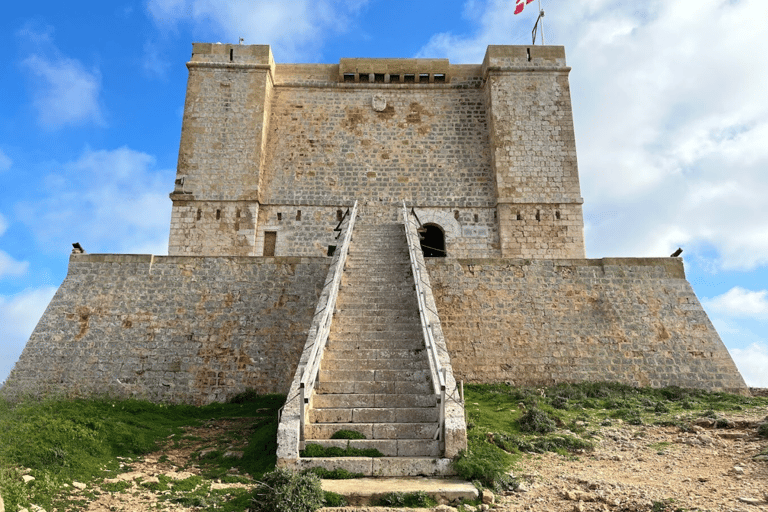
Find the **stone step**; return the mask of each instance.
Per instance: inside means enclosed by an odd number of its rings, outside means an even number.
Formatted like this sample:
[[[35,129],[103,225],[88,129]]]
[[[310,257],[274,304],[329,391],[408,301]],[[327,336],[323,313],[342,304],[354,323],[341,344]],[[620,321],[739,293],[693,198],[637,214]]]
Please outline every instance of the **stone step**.
[[[356,309],[343,309],[334,314],[332,328],[341,331],[345,330],[336,328],[348,325],[357,329],[350,329],[350,332],[358,332],[365,327],[371,330],[381,330],[384,326],[389,331],[394,332],[407,330],[414,325],[420,325],[420,323],[418,311],[412,310],[406,311],[390,310],[382,309],[374,312],[360,308]]]
[[[371,335],[365,339],[385,341],[400,338],[407,339],[420,339],[421,333],[421,324],[418,317],[409,318],[393,315],[358,315],[346,314],[333,319],[331,334],[332,339],[351,339],[356,335]],[[368,325],[361,325],[364,321]]]
[[[313,398],[312,405],[312,409],[328,409],[351,408],[365,409],[372,408],[409,408],[432,407],[436,406],[437,402],[437,397],[432,394],[315,394]]]
[[[364,449],[376,449],[386,457],[438,457],[442,454],[440,441],[419,439],[376,439],[354,440],[312,439],[307,439],[306,444],[317,444],[326,447],[337,447],[343,449],[349,448]]]
[[[346,351],[353,350],[367,350],[384,348],[388,348],[412,350],[425,348],[424,340],[420,338],[408,339],[369,340],[362,336],[357,339],[336,339],[330,340],[326,346],[330,350],[342,350]]]
[[[320,381],[316,383],[315,390],[318,394],[350,394],[354,393],[365,394],[427,394],[435,392],[430,380],[423,381]]]
[[[427,457],[334,457],[330,458],[300,458],[296,469],[301,470],[316,467],[321,467],[328,470],[344,469],[352,473],[361,473],[367,476],[389,477],[440,476],[448,476],[456,474],[451,463],[452,459]]]
[[[394,305],[398,305],[414,317],[418,317],[418,304],[415,296],[412,291],[405,295],[401,295],[395,299],[394,295],[390,297],[376,297],[372,294],[365,296],[352,297],[351,294],[342,301],[337,301],[336,307],[336,311],[341,311],[347,309],[376,309],[377,306],[380,309],[394,309]]]
[[[323,382],[360,381],[379,382],[404,381],[425,382],[430,379],[430,372],[426,370],[385,370],[335,370],[331,371],[323,370],[319,370],[319,380]]]
[[[343,350],[327,349],[323,356],[323,363],[327,360],[336,360],[359,359],[371,360],[382,359],[405,359],[422,360],[428,363],[428,355],[425,349],[398,349],[382,348],[380,349],[354,350]]]
[[[436,407],[424,407],[422,408],[335,408],[311,409],[308,420],[312,423],[420,423],[438,422],[440,413]]]
[[[354,341],[344,340],[339,340],[328,343],[328,350],[341,350],[345,351],[354,350],[368,350],[382,348],[390,348],[412,350],[424,348],[424,342],[420,340],[416,340],[388,341],[390,342],[358,340]],[[334,380],[341,380],[339,379],[331,379]]]
[[[429,495],[438,503],[449,503],[472,502],[480,496],[478,489],[472,484],[464,480],[438,477],[380,477],[378,478],[366,478],[335,480],[327,479],[322,481],[322,487],[324,491],[337,493],[345,497],[349,507],[371,506],[393,489],[406,493],[420,492]],[[406,512],[411,509],[398,509]],[[351,508],[347,510],[359,510]]]
[[[355,370],[383,370],[387,369],[412,370],[428,369],[429,362],[426,358],[412,359],[331,359],[323,358],[321,365],[321,370],[345,370],[351,368],[355,368]]]
[[[431,422],[429,423],[331,423],[327,424],[309,423],[305,425],[305,440],[322,439],[330,439],[334,433],[340,430],[351,430],[362,433],[368,439],[405,439],[432,440],[439,427],[437,423]]]
[[[400,290],[388,291],[377,291],[355,290],[351,288],[344,288],[344,294],[340,293],[337,299],[337,306],[351,303],[377,301],[386,302],[403,300],[405,298],[413,297],[414,303],[416,297],[415,290],[411,287],[404,287]]]

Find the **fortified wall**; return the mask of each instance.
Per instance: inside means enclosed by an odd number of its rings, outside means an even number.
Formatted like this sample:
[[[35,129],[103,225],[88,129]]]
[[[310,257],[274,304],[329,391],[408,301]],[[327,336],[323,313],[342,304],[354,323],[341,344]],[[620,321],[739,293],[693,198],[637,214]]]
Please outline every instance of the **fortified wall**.
[[[71,255],[68,275],[40,321],[2,391],[8,396],[55,391],[82,394],[109,392],[166,401],[204,403],[220,400],[251,387],[261,393],[287,393],[308,335],[346,211],[358,200],[361,222],[399,223],[398,208],[404,201],[421,226],[422,247],[455,378],[471,382],[509,381],[522,386],[591,380],[612,380],[637,385],[675,385],[740,392],[748,389],[686,279],[681,258],[585,260],[582,209],[565,50],[555,46],[489,46],[483,63],[457,66],[444,59],[343,59],[337,64],[275,64],[269,46],[193,44],[176,179],[173,188],[169,256]]]

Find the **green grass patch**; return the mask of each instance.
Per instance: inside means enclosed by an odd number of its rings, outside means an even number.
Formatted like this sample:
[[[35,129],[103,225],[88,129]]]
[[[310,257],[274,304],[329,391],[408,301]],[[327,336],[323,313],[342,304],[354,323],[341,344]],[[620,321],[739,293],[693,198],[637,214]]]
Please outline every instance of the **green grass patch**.
[[[249,473],[256,477],[274,468],[276,457],[277,410],[284,404],[285,396],[269,395],[235,403],[217,403],[202,407],[158,404],[136,400],[112,400],[108,399],[70,400],[57,399],[33,400],[17,403],[0,400],[0,469],[0,490],[8,510],[37,505],[50,510],[61,492],[74,481],[89,482],[114,476],[119,469],[120,457],[125,461],[154,451],[169,442],[173,443],[182,436],[185,427],[198,426],[206,421],[224,418],[254,418],[254,425],[243,459],[209,460],[204,466],[216,474],[222,474],[234,466],[242,473]],[[22,468],[36,479],[30,484],[20,485]]]
[[[331,439],[351,439],[355,440],[362,439],[367,439],[363,433],[357,431],[351,430],[346,430],[342,429],[335,432],[331,437]]]
[[[362,449],[351,447],[344,448],[336,447],[327,447],[317,444],[306,444],[305,449],[300,452],[300,457],[383,457],[383,454],[379,450],[371,448],[369,449]]]
[[[394,492],[387,494],[376,500],[375,505],[385,507],[395,507],[418,508],[434,507],[438,503],[424,491],[418,491],[409,493],[399,492]]]
[[[336,480],[347,479],[362,478],[366,476],[362,473],[354,473],[342,468],[337,468],[333,470],[328,470],[321,467],[315,467],[304,470],[304,473],[311,473],[322,479],[332,479]]]
[[[657,389],[632,387],[624,384],[592,382],[577,384],[564,384],[543,388],[514,387],[505,384],[465,385],[465,410],[467,422],[468,449],[455,460],[454,466],[460,476],[477,484],[494,489],[508,488],[517,484],[507,474],[524,453],[555,452],[565,456],[592,450],[594,446],[592,438],[597,427],[609,427],[624,424],[639,426],[649,424],[675,426],[683,430],[690,429],[691,421],[704,415],[720,421],[718,412],[735,411],[768,407],[768,399],[671,387]]]

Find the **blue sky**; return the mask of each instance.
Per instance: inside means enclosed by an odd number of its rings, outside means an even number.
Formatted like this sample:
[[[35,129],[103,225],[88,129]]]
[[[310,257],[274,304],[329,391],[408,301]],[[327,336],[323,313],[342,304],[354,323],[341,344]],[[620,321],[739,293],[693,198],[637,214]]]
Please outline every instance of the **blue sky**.
[[[247,44],[271,44],[277,62],[337,62],[342,57],[447,57],[454,63],[481,63],[487,44],[528,44],[537,9],[535,2],[514,17],[514,1],[488,0],[156,0],[97,2],[75,0],[71,2],[11,2],[0,17],[0,46],[6,50],[0,66],[0,383],[6,378],[45,307],[64,278],[72,242],[79,242],[90,252],[165,254],[184,97],[191,42],[236,42],[242,36]],[[764,0],[545,0],[545,43],[565,46],[569,66],[584,209],[587,256],[666,256],[681,246],[688,277],[749,385],[768,388],[768,94],[768,3]]]

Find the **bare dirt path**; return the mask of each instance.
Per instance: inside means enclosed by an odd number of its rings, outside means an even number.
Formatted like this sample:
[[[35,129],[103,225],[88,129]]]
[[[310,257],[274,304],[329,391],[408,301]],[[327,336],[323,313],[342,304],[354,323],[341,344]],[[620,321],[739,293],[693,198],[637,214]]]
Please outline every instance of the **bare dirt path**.
[[[749,512],[768,511],[768,457],[754,458],[768,449],[768,439],[757,437],[755,424],[764,419],[768,410],[758,415],[743,416],[725,415],[736,427],[719,429],[706,425],[692,427],[694,432],[684,432],[675,427],[637,426],[622,424],[600,428],[594,452],[568,456],[551,453],[525,456],[513,472],[523,483],[520,490],[496,498],[487,508],[501,512],[536,511],[569,512],[671,512],[679,510]],[[125,464],[124,472],[94,488],[73,489],[72,498],[86,498],[82,511],[143,511],[156,510],[181,511],[200,510],[199,507],[178,504],[162,499],[169,491],[158,491],[150,485],[162,476],[179,482],[201,473],[195,462],[205,447],[221,439],[231,438],[234,431],[245,427],[236,421],[224,421],[188,430],[189,441]],[[223,483],[207,482],[214,489],[252,488],[250,483]],[[348,507],[344,509],[322,509],[340,511],[389,510],[393,509]],[[444,505],[435,510],[457,510]],[[114,491],[116,485],[125,488]]]

